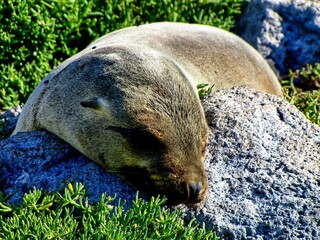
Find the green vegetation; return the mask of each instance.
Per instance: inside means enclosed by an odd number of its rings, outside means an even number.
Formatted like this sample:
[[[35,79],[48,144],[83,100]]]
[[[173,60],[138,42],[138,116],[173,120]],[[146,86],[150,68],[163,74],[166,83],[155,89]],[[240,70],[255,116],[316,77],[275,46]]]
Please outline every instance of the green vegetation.
[[[1,0],[0,5],[0,110],[8,108],[25,103],[30,94],[45,75],[63,61],[81,50],[98,37],[115,30],[130,26],[159,21],[173,21],[205,24],[219,27],[228,30],[234,26],[235,20],[241,12],[241,8],[247,0],[164,0],[154,1],[142,0],[138,1],[130,0]],[[206,232],[203,228],[199,228],[194,221],[185,225],[178,212],[171,212],[159,206],[165,201],[158,199],[153,199],[148,203],[141,201],[137,198],[130,210],[124,214],[120,203],[116,208],[111,208],[110,199],[103,195],[99,204],[89,205],[84,197],[84,190],[81,185],[77,186],[75,192],[70,185],[64,194],[54,193],[45,194],[38,190],[24,196],[23,204],[19,206],[11,206],[7,203],[7,199],[0,195],[0,239],[7,239],[118,239],[215,239],[214,232]],[[4,122],[0,120],[0,129],[5,130]],[[1,137],[8,136],[7,132],[0,132]]]
[[[171,211],[161,206],[165,200],[157,198],[153,198],[148,202],[141,201],[137,196],[131,208],[124,214],[123,205],[121,202],[114,206],[111,198],[102,195],[100,202],[92,205],[88,204],[84,187],[80,184],[75,184],[75,189],[70,183],[63,194],[55,193],[50,193],[45,195],[39,190],[34,189],[31,193],[24,195],[22,205],[18,207],[11,206],[5,203],[0,201],[0,238],[3,239],[188,239],[193,240],[208,239],[212,240],[217,239],[214,232],[205,230],[204,225],[201,229],[197,223],[193,220],[187,224],[181,219],[181,214],[177,211]]]
[[[1,0],[0,8],[0,110],[24,103],[30,94],[44,76],[65,59],[80,51],[96,38],[114,30],[134,25],[159,21],[173,21],[205,24],[219,27],[228,30],[233,26],[246,0],[163,0],[155,1],[139,0],[27,0]],[[172,212],[160,206],[165,202],[157,198],[145,203],[137,198],[129,212],[124,213],[121,202],[116,207],[112,207],[111,199],[103,195],[99,203],[92,205],[88,204],[82,184],[77,184],[74,190],[71,184],[63,194],[55,193],[45,194],[41,191],[37,190],[25,195],[22,206],[10,206],[0,192],[0,239],[149,239],[215,239],[214,233],[205,231],[194,222],[187,224],[180,218],[179,212]],[[320,124],[319,114],[320,90],[313,90],[319,87],[320,74],[320,63],[307,66],[295,72],[291,72],[288,76],[281,80],[286,99],[297,106],[311,121]],[[200,98],[211,92],[212,86],[203,85],[198,88]],[[1,132],[4,128],[4,122],[0,121],[0,139],[7,133]]]
[[[139,1],[131,0],[39,0],[32,1],[25,0],[1,0],[0,5],[0,36],[1,40],[0,51],[0,109],[12,107],[16,105],[25,103],[29,95],[45,75],[65,59],[84,48],[95,39],[111,31],[129,26],[158,21],[173,21],[208,24],[229,30],[235,24],[235,19],[240,13],[241,7],[245,4],[246,0],[223,0],[217,1],[183,0],[179,1],[171,0],[163,0],[155,1],[143,0]]]
[[[320,90],[316,90],[320,88],[320,63],[316,63],[312,65],[308,64],[304,67],[295,71],[295,72],[290,71],[288,76],[284,77],[281,81],[282,86],[285,97],[290,103],[295,105],[309,120],[316,124],[320,125],[320,120],[319,116],[320,110]]]
[[[202,99],[207,95],[211,93],[212,93],[214,85],[210,86],[209,85],[209,84],[202,83],[202,84],[197,85],[198,94],[200,99]]]

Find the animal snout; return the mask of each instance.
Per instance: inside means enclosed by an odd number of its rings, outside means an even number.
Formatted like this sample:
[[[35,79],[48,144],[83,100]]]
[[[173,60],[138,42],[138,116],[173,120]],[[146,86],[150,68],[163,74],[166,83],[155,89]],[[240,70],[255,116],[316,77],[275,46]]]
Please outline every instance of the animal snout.
[[[190,181],[187,183],[188,193],[188,202],[191,203],[196,203],[200,201],[204,198],[204,193],[205,195],[206,190],[203,183],[200,181],[198,182],[194,181]]]

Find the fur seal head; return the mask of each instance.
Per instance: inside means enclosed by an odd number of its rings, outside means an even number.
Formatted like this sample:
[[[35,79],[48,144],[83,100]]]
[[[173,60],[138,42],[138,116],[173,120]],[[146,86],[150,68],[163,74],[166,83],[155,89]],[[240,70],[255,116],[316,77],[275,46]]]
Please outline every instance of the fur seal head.
[[[113,46],[94,50],[74,61],[47,83],[46,88],[50,89],[43,97],[40,108],[36,111],[43,111],[38,123],[41,127],[54,133],[72,145],[81,152],[104,167],[108,171],[121,177],[141,190],[152,195],[165,195],[170,204],[195,204],[204,199],[207,189],[207,180],[203,164],[208,133],[205,117],[195,89],[188,80],[177,64],[154,51],[139,47],[129,48]],[[59,116],[51,116],[57,112]]]

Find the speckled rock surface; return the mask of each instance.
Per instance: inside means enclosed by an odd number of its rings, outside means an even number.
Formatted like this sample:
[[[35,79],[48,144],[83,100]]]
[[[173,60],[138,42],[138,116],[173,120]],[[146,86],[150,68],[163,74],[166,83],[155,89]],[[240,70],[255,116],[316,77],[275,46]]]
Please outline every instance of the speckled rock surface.
[[[206,201],[199,205],[197,210],[182,206],[177,207],[184,212],[187,219],[191,215],[195,215],[200,222],[205,222],[208,228],[213,228],[225,239],[320,239],[320,175],[319,170],[320,148],[320,128],[310,122],[293,106],[278,98],[243,87],[239,87],[230,90],[218,91],[204,102],[210,128],[212,132],[209,141],[206,165],[209,183],[209,192]],[[109,174],[53,135],[45,132],[33,132],[29,133],[21,133],[0,142],[0,172],[6,193],[15,193],[10,201],[19,201],[21,194],[35,186],[51,191],[64,188],[69,181],[81,181],[87,187],[89,199],[97,201],[104,191],[111,196],[115,194],[129,203],[135,198],[135,190],[129,187],[118,178]]]
[[[309,63],[320,62],[320,56],[319,46],[320,36],[320,1],[316,0],[251,0],[241,18],[235,31],[239,35],[257,49],[265,58],[270,59],[275,63],[275,67],[280,71],[280,75],[286,74],[289,68],[293,70],[300,68],[304,64]]]
[[[320,239],[320,174],[319,170],[320,162],[320,128],[306,120],[296,108],[284,101],[271,95],[263,94],[243,87],[217,92],[204,103],[210,123],[211,134],[208,148],[207,171],[210,187],[207,200],[198,210],[197,220],[206,223],[207,227],[213,227],[217,230],[218,234],[226,239]]]
[[[92,161],[88,159],[66,143],[54,135],[48,132],[36,131],[30,132],[19,133],[0,142],[0,174],[5,194],[13,194],[8,203],[20,204],[22,199],[22,195],[32,190],[34,186],[38,189],[43,189],[47,191],[56,191],[63,190],[69,182],[80,182],[85,185],[90,202],[95,201],[99,201],[102,193],[107,193],[107,195],[112,197],[116,195],[115,204],[117,204],[119,198],[127,201],[126,207],[130,206],[136,195],[136,190],[130,187],[119,178],[108,173]]]

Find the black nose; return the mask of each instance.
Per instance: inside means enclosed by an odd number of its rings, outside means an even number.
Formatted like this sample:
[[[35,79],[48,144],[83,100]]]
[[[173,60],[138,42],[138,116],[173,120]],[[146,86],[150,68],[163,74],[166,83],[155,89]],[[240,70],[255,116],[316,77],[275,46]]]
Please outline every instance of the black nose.
[[[200,195],[201,191],[202,193],[203,186],[202,182],[200,182],[190,181],[188,185],[189,189],[189,202],[198,202]]]

